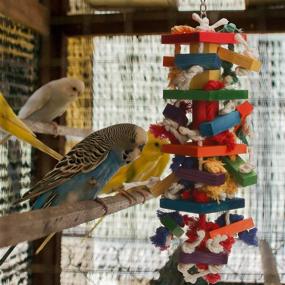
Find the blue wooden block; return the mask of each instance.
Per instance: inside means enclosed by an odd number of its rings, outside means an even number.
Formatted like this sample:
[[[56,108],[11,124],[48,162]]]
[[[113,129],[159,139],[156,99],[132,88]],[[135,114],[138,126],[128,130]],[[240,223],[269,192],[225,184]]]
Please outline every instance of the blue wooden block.
[[[160,199],[160,206],[161,208],[170,209],[192,213],[201,214],[213,213],[215,212],[226,211],[234,209],[243,208],[245,207],[245,201],[243,198],[239,198],[227,199],[224,201],[220,201],[219,203],[215,202],[203,203],[198,203],[193,201],[185,200],[173,200],[165,198]]]
[[[178,68],[183,69],[187,69],[191,67],[192,66],[197,65],[201,66],[206,70],[217,70],[221,68],[221,61],[219,57],[214,53],[213,54],[209,53],[210,54],[177,54],[175,57],[175,64]]]
[[[208,122],[201,123],[199,127],[200,132],[202,136],[208,137],[213,136],[229,129],[239,124],[240,124],[241,120],[240,117],[240,113],[236,111],[234,111],[230,113],[225,115],[219,116],[213,120]]]

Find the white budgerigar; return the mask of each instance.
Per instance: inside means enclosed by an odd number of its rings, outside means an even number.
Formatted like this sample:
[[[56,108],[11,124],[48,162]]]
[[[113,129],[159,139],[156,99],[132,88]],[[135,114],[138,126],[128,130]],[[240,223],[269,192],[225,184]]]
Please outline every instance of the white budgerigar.
[[[37,121],[46,122],[50,122],[57,117],[61,116],[66,110],[70,103],[74,102],[78,97],[78,96],[84,92],[84,84],[82,81],[75,78],[70,78],[66,77],[57,80],[51,81],[44,85],[34,92],[21,109],[18,115],[19,119],[27,119]]]
[[[74,78],[65,77],[60,79],[51,81],[38,89],[33,93],[22,107],[19,112],[18,117],[20,119],[26,119],[34,121],[47,122],[45,123],[52,122],[56,118],[60,116],[65,112],[68,107],[70,103],[74,102],[78,97],[78,96],[84,92],[84,84],[81,80]],[[8,140],[11,135],[7,135],[1,142],[0,144],[2,144]]]

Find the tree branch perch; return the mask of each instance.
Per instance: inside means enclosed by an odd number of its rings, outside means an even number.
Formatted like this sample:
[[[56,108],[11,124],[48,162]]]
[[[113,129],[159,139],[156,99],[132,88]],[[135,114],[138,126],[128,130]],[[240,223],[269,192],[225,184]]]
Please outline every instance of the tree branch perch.
[[[87,129],[73,128],[60,125],[59,124],[56,128],[54,124],[50,123],[44,123],[35,121],[27,120],[23,120],[23,121],[30,129],[36,133],[46,134],[53,135],[58,136],[56,135],[66,136],[85,137],[89,135],[93,130],[91,129]]]
[[[105,215],[104,207],[99,203],[95,201],[80,201],[82,202],[71,203],[67,203],[63,205],[55,207],[50,207],[45,209],[29,211],[29,212],[11,214],[0,218],[0,247],[4,247],[17,244],[24,241],[31,241],[46,236],[51,233],[61,231],[98,218]],[[137,200],[135,201],[131,202],[123,195],[119,194],[101,199],[103,203],[107,205],[108,209],[107,215],[108,215],[141,203],[152,198],[154,198],[146,187],[137,187],[128,192]]]

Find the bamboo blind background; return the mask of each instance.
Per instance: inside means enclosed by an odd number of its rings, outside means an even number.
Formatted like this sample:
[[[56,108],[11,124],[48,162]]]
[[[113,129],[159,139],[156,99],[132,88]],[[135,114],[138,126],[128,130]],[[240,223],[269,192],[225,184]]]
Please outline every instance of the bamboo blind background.
[[[285,58],[285,35],[249,35],[250,45],[257,49],[264,66],[258,75],[252,73],[248,79],[242,79],[241,86],[250,90],[250,100],[255,106],[252,122],[254,136],[251,140],[259,179],[256,186],[242,190],[239,196],[246,198],[246,208],[238,212],[253,217],[259,230],[259,237],[269,240],[277,259],[278,267],[283,282],[285,281],[284,222],[284,178],[285,164],[282,150],[285,135],[284,120],[284,106],[285,98],[283,82]],[[169,252],[161,253],[152,246],[148,239],[158,224],[155,213],[158,208],[158,201],[154,200],[144,205],[123,211],[105,218],[88,239],[83,237],[93,224],[89,224],[65,231],[62,243],[62,284],[112,284],[148,284],[149,280],[157,277],[158,271],[168,259]],[[146,128],[149,124],[160,120],[165,103],[162,98],[162,89],[167,86],[167,70],[162,67],[162,56],[172,54],[170,47],[161,45],[159,36],[115,36],[111,37],[94,37],[94,51],[93,86],[94,90],[93,117],[93,128],[98,129],[114,123],[127,121],[139,124]],[[231,282],[263,282],[260,254],[258,248],[249,247],[236,243],[228,265],[224,268],[223,280]]]
[[[12,106],[15,111],[19,110],[25,100],[35,89],[38,77],[38,60],[39,38],[35,33],[21,25],[20,25],[1,15],[0,16],[0,74],[1,85],[0,90],[5,96]],[[16,141],[10,141],[0,147],[0,213],[1,215],[10,213],[15,210],[20,211],[28,208],[28,204],[12,209],[10,206],[13,201],[29,189],[31,172],[31,148],[26,144]],[[22,243],[16,248],[7,261],[0,269],[0,284],[28,284],[28,274],[26,270],[28,264],[27,243]],[[1,257],[7,249],[0,249],[0,255]]]
[[[66,122],[67,126],[71,127],[80,128],[85,128],[92,129],[93,113],[93,46],[93,42],[91,38],[85,37],[78,37],[74,38],[67,38],[67,76],[74,77],[80,79],[84,82],[85,86],[85,91],[76,102],[72,103],[68,109],[66,113]],[[67,137],[65,148],[65,153],[75,144],[80,140],[71,137]]]

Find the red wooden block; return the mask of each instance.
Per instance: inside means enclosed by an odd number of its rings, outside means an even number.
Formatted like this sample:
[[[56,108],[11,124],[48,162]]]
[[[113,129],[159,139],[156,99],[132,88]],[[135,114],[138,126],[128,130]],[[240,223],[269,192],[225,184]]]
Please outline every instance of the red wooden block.
[[[252,105],[247,101],[244,102],[236,107],[236,110],[240,113],[241,117],[242,120],[246,118],[248,115],[252,113],[253,109],[253,105]]]
[[[192,119],[191,128],[194,129],[198,129],[201,123],[213,120],[217,115],[218,117],[219,107],[219,103],[218,101],[198,100],[200,101],[194,100],[192,102]]]
[[[210,237],[213,238],[218,235],[226,235],[233,236],[233,235],[246,230],[254,227],[254,224],[252,218],[248,218],[250,219],[245,219],[241,221],[236,222],[223,227],[217,229],[209,232]]]
[[[185,155],[195,157],[203,157],[222,156],[226,156],[245,153],[247,152],[247,145],[243,144],[235,144],[233,150],[228,150],[226,145],[216,145],[198,146],[191,143],[187,144],[167,144],[162,146],[162,151],[166,153],[168,153],[180,155]]]
[[[191,33],[177,34],[172,34],[162,35],[161,40],[162,44],[185,44],[201,42],[211,43],[226,44],[236,44],[237,42],[235,39],[235,33],[228,33],[208,32],[195,32]],[[246,38],[246,35],[243,35],[244,38]]]
[[[172,67],[176,64],[174,63],[175,57],[169,56],[164,56],[163,59],[163,66],[166,67]]]

